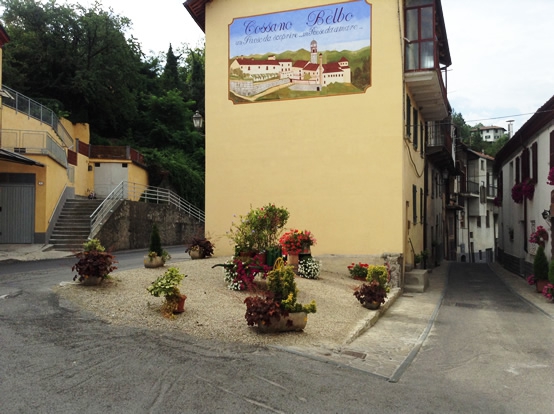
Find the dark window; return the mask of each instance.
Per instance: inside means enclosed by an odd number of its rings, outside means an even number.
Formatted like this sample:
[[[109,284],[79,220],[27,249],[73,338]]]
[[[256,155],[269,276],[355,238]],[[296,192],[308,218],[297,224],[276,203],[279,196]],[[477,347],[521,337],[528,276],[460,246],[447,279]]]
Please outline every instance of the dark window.
[[[411,135],[411,109],[412,111],[411,105],[411,101],[409,96],[407,96],[406,107],[406,134],[409,138]]]
[[[412,205],[413,207],[413,223],[416,224],[417,222],[417,189],[416,185],[413,185]]]
[[[424,220],[423,213],[423,207],[424,199],[423,190],[424,189],[420,188],[420,213],[421,217],[420,222],[422,225]]]
[[[122,163],[122,168],[128,168],[128,164],[126,163]]]
[[[534,142],[531,147],[532,155],[532,178],[535,183],[539,182],[538,181],[538,147],[537,142]]]
[[[523,181],[530,177],[529,172],[530,174],[529,167],[529,150],[530,149],[526,148],[522,150],[521,159],[521,177],[522,181]]]
[[[414,123],[413,130],[413,145],[414,149],[418,149],[418,136],[419,126],[418,111],[414,106],[413,111],[413,125]]]
[[[481,227],[481,216],[477,216],[477,227]]]
[[[487,211],[486,214],[486,227],[489,228],[490,226],[490,218],[489,211]]]
[[[515,162],[515,181],[516,183],[520,183],[520,176],[521,178],[520,171],[520,158],[518,157],[516,157]]]

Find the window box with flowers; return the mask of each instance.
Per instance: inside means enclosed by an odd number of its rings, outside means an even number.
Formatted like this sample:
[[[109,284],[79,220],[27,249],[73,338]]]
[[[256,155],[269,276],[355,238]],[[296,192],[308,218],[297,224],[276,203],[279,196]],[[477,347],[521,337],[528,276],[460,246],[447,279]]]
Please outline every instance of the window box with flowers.
[[[527,179],[519,183],[516,183],[512,188],[511,192],[512,198],[515,203],[520,204],[524,201],[524,199],[532,200],[534,195],[535,187],[533,180]]]

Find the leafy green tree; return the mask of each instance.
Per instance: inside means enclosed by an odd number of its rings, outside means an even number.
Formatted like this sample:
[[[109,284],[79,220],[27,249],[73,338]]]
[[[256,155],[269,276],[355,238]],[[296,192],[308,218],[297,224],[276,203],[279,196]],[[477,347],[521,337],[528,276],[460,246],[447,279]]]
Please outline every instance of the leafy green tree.
[[[138,43],[132,38],[126,38],[124,33],[130,26],[129,19],[101,9],[101,4],[95,3],[88,9],[78,5],[58,5],[54,0],[43,4],[34,0],[0,0],[4,10],[3,19],[11,40],[4,48],[4,83],[35,99],[53,99],[64,104],[62,109],[68,111],[70,120],[74,122],[89,122],[99,133],[113,136],[123,133],[136,116],[136,91],[139,84],[140,50]]]
[[[38,0],[0,0],[3,11],[2,19],[11,41],[4,46],[4,81],[6,85],[46,105],[73,122],[86,122],[90,124],[92,144],[130,145],[138,148],[145,154],[148,164],[150,183],[170,188],[202,209],[204,202],[204,135],[194,129],[191,116],[197,109],[204,115],[204,48],[180,47],[178,55],[174,55],[172,44],[165,55],[144,57],[136,39],[126,34],[132,25],[128,18],[115,14],[112,9],[103,10],[99,1],[87,8],[80,5],[58,4],[53,0],[43,3]]]
[[[162,89],[163,91],[178,90],[182,89],[179,75],[178,66],[178,57],[173,53],[173,49],[171,43],[166,56],[166,61],[164,69],[162,74],[160,78]]]

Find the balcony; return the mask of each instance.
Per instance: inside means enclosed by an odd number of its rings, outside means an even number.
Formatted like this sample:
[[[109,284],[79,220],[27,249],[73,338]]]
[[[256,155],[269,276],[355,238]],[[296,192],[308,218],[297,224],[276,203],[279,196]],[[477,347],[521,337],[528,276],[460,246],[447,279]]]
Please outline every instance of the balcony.
[[[454,163],[451,127],[450,123],[429,122],[426,127],[427,140],[426,155],[429,161],[433,163],[438,168],[444,170],[448,170],[450,174],[454,176],[459,175],[459,173],[456,169]]]
[[[436,121],[445,119],[449,113],[449,106],[446,95],[446,91],[440,71],[436,69],[425,70],[406,72],[404,76],[405,81],[421,113],[425,120]]]
[[[451,65],[451,60],[442,9],[441,2],[433,0],[406,0],[405,17],[406,25],[404,38],[405,44],[405,55],[404,80],[420,113],[426,121],[440,121],[445,119],[450,111],[442,70]]]

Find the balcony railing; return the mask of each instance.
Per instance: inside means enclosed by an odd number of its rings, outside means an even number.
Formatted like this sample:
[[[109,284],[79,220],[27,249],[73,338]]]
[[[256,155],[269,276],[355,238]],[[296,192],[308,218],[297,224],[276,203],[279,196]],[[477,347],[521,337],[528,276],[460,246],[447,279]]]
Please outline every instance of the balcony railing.
[[[142,166],[145,166],[144,156],[136,150],[135,150],[128,146],[112,146],[90,145],[90,158],[107,159],[113,159],[130,160]]]
[[[68,164],[65,150],[58,144],[58,140],[54,139],[51,135],[44,131],[24,131],[18,130],[2,129],[0,132],[0,148],[6,149],[16,153],[27,154],[35,154],[46,155],[58,162],[62,166],[67,167]]]
[[[74,140],[73,139],[62,124],[57,116],[52,110],[37,102],[2,84],[2,89],[10,95],[9,97],[4,96],[2,99],[2,104],[50,126],[56,133],[65,147],[72,148],[74,144]]]
[[[498,192],[498,190],[496,186],[489,185],[487,188],[487,197],[493,198],[497,196]]]

